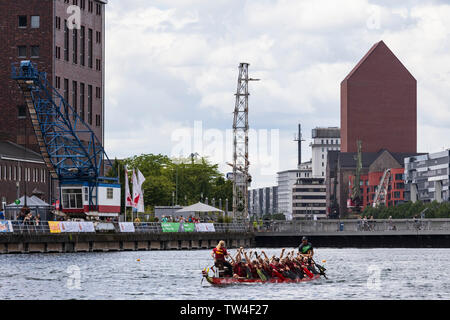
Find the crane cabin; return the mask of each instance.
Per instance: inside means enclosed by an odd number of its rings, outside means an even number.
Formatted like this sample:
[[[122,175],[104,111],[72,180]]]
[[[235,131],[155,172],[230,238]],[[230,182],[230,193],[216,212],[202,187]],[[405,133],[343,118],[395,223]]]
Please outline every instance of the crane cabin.
[[[121,188],[120,184],[114,184],[100,183],[94,187],[90,187],[88,182],[83,183],[65,183],[60,186],[60,202],[61,206],[60,211],[69,216],[87,216],[103,218],[115,218],[119,216],[121,209]]]

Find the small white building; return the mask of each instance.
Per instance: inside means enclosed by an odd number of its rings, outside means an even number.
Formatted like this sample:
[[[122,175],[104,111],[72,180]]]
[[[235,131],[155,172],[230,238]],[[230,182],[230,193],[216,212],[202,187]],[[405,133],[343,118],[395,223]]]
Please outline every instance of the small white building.
[[[288,221],[292,219],[292,207],[293,187],[299,178],[301,173],[299,169],[296,170],[290,170],[279,172],[277,173],[278,177],[277,176],[278,188],[278,209],[279,213],[283,213],[286,217]]]

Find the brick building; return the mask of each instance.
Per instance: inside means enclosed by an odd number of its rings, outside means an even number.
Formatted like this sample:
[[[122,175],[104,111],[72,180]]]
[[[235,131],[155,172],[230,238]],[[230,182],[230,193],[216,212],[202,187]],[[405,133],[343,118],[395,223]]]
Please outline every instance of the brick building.
[[[402,166],[401,168],[391,168],[391,177],[389,180],[387,191],[387,198],[385,202],[385,207],[390,207],[395,206],[400,203],[404,202],[405,198],[404,170]],[[374,201],[380,182],[384,175],[384,171],[379,171],[375,172],[369,172],[368,174],[360,176],[360,181],[362,201],[362,209],[373,205]],[[353,187],[354,176],[349,176],[349,199],[351,196],[351,191]]]
[[[35,195],[47,202],[50,202],[50,178],[44,162],[40,154],[16,144],[8,141],[0,141],[0,198],[3,204],[10,204],[25,194],[29,196]]]
[[[12,142],[34,151],[40,152],[23,96],[15,81],[11,80],[11,64],[30,59],[41,71],[46,72],[48,80],[91,128],[104,145],[104,106],[105,10],[106,0],[0,0],[0,71],[0,140]],[[17,191],[14,183],[9,185],[10,189],[3,192],[10,194]],[[47,186],[40,189],[48,189],[50,181],[46,180]],[[81,136],[81,140],[88,139]],[[53,197],[56,191],[52,191]]]
[[[328,213],[330,213],[330,208],[335,198],[339,207],[339,212],[341,216],[348,211],[347,203],[351,190],[351,180],[355,176],[357,152],[351,152],[345,153],[334,151],[328,152],[327,177],[327,190],[331,190],[327,194],[327,202]],[[387,150],[382,150],[374,153],[368,152],[362,154],[362,158],[361,181],[368,181],[361,184],[362,191],[361,194],[366,197],[364,200],[365,205],[372,203],[374,194],[375,187],[378,186],[381,177],[386,169],[391,169],[394,174],[393,183],[400,183],[400,177],[394,175],[404,171],[404,161],[406,158],[418,155],[417,153],[394,153]],[[393,190],[402,192],[398,198],[397,194],[391,196],[391,200],[401,201],[404,197],[404,186],[395,185]],[[336,188],[333,186],[337,180]],[[396,205],[393,201],[391,205]]]
[[[382,149],[386,149],[392,152],[415,153],[417,149],[417,81],[386,45],[383,41],[376,43],[347,76],[341,84],[341,152],[356,152],[358,139],[363,142],[363,152],[377,152]]]
[[[0,0],[0,69],[0,110],[2,114],[0,121],[0,139],[12,141],[39,152],[39,150],[26,107],[21,93],[16,83],[11,78],[11,64],[26,60],[30,60],[37,65],[39,70],[47,72],[48,78],[53,85],[72,106],[92,129],[100,141],[104,142],[104,42],[105,32],[104,8],[107,1],[99,0],[95,1],[87,0]],[[70,25],[70,22],[77,22],[74,15],[78,10],[80,14],[80,24]]]

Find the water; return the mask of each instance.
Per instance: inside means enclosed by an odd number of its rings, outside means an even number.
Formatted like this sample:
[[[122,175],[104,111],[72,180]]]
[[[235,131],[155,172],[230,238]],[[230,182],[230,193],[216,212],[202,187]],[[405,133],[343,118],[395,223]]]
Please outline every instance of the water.
[[[450,299],[450,249],[316,249],[316,261],[326,260],[329,280],[322,279],[312,282],[297,284],[255,284],[235,285],[227,287],[212,287],[204,281],[201,285],[201,268],[212,264],[209,251],[160,251],[138,252],[15,255],[0,255],[0,300],[11,299],[151,299],[175,299],[179,300],[202,299],[356,299]],[[268,255],[279,254],[280,250],[266,249]]]

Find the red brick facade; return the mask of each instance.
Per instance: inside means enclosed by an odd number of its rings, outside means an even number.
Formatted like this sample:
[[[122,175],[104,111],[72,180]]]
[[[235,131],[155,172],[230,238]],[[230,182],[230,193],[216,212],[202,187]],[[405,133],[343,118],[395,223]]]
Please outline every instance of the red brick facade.
[[[48,72],[48,78],[63,96],[65,95],[64,83],[68,84],[67,100],[72,106],[76,106],[79,114],[81,114],[81,106],[84,106],[85,121],[93,130],[102,144],[104,137],[104,42],[104,23],[105,1],[81,0],[0,0],[0,67],[0,111],[2,115],[0,119],[0,139],[13,141],[39,152],[29,119],[18,119],[18,107],[25,104],[22,95],[14,81],[10,80],[11,70],[11,64],[24,60],[30,60],[37,65],[40,71]],[[68,62],[65,58],[65,21],[70,19],[72,12],[67,13],[68,6],[76,4],[80,6],[81,18],[81,25],[84,30],[84,65],[82,65],[82,29],[68,30]],[[89,39],[90,29],[92,36],[92,68],[89,64]],[[33,29],[31,25],[32,16],[39,16],[39,27]],[[89,118],[89,86],[91,86],[92,110]],[[26,26],[20,28],[19,23],[20,16],[26,17]],[[26,46],[26,52],[25,56],[19,56],[19,46]],[[39,46],[38,56],[32,56],[32,46]],[[25,140],[24,124],[28,125],[27,135],[29,141]],[[74,32],[76,36],[76,53],[74,53]],[[81,88],[84,83],[84,96]],[[84,103],[80,100],[84,97]]]
[[[390,184],[388,185],[388,189],[386,203],[386,207],[391,207],[396,205],[400,202],[404,202],[404,182],[403,178],[404,170],[403,168],[392,168],[391,171],[391,175]],[[360,179],[361,185],[361,193],[363,200],[363,209],[368,206],[372,206],[374,201],[375,196],[380,182],[383,176],[384,172],[372,172],[366,175],[362,175]],[[349,188],[350,192],[348,196],[350,199],[351,195],[351,191],[353,187],[354,176],[349,176]]]
[[[344,80],[341,85],[341,152],[357,152],[357,141],[361,139],[363,152],[377,152],[384,149],[394,152],[415,153],[417,149],[417,83],[415,79],[385,44],[382,42],[376,43]]]

